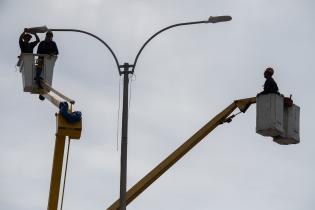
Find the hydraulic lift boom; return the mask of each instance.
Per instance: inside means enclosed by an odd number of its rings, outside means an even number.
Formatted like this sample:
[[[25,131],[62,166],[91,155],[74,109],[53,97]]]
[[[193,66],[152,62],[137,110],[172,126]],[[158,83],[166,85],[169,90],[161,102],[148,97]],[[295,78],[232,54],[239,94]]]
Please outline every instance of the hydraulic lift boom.
[[[69,123],[60,113],[56,113],[57,124],[55,145],[51,178],[49,195],[48,204],[48,210],[57,210],[58,206],[59,195],[61,183],[62,172],[63,166],[64,152],[66,137],[70,139],[80,139],[82,127],[82,119],[74,123]],[[59,108],[61,102],[60,98],[70,103],[71,107],[69,111],[72,111],[72,106],[75,102],[58,91],[51,87],[44,81],[41,81],[42,85],[44,89],[42,96],[48,100],[58,108]]]
[[[235,101],[226,108],[205,125],[191,137],[159,164],[137,183],[127,191],[126,196],[126,203],[127,205],[131,202],[147,188],[164,173],[180,159],[188,152],[205,137],[213,130],[219,125],[226,122],[230,122],[235,115],[230,114],[237,108],[244,113],[248,109],[250,105],[256,103],[256,97],[251,97],[253,98],[248,98]],[[118,210],[120,207],[120,201],[119,199],[113,203],[107,210]]]

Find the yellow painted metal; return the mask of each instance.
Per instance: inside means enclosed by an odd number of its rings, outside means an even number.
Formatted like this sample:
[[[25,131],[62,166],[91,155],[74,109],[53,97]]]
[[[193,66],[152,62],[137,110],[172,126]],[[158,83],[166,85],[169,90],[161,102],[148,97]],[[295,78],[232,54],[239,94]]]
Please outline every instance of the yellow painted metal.
[[[48,203],[48,207],[47,210],[57,210],[58,206],[59,193],[60,189],[60,184],[62,172],[62,167],[64,154],[65,140],[66,137],[62,135],[56,134],[55,148],[54,153],[53,164],[51,177],[50,188]]]
[[[75,101],[69,98],[49,85],[46,81],[43,80],[41,83],[44,88],[45,91],[47,92],[51,91],[52,92],[58,96],[71,104],[74,104],[75,102]]]
[[[32,87],[31,91],[29,92],[32,94],[41,94],[42,95],[48,93],[48,91],[44,89],[37,87]]]
[[[51,177],[50,188],[48,203],[48,210],[57,210],[58,206],[59,195],[60,189],[60,185],[62,173],[64,153],[65,143],[66,136],[69,136],[69,138],[74,139],[79,139],[81,135],[82,125],[82,119],[80,122],[74,123],[68,123],[60,114],[56,114],[57,124],[56,138],[53,162],[52,171]]]
[[[81,120],[78,122],[74,123],[70,123],[65,120],[60,114],[56,114],[57,120],[57,133],[60,135],[67,136],[72,139],[80,139],[82,128],[82,120]]]
[[[254,97],[252,98],[243,99],[239,100],[236,100],[220,113],[217,115],[210,121],[199,130],[191,137],[172,153],[144,177],[137,183],[131,188],[127,191],[126,196],[126,203],[127,205],[132,201],[139,195],[147,188],[164,173],[197,144],[206,136],[226,119],[237,107],[240,111],[245,112],[250,105],[256,102],[256,98]],[[119,199],[113,203],[107,210],[118,210],[120,207],[120,203]]]
[[[234,102],[241,112],[242,111],[244,113],[245,113],[247,109],[248,109],[251,104],[256,103],[256,97],[251,97],[253,98],[248,98],[234,101]]]

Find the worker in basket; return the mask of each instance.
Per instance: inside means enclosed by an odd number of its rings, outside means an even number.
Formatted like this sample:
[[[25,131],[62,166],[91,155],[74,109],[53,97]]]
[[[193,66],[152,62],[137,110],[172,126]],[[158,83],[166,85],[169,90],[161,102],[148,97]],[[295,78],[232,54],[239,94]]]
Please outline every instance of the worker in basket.
[[[50,31],[49,30],[46,34],[45,38],[46,39],[40,42],[37,50],[37,54],[47,54],[53,56],[53,55],[57,55],[59,54],[58,49],[56,43],[52,40],[53,38],[53,33]],[[42,89],[43,88],[41,84],[41,76],[42,70],[44,66],[44,58],[43,56],[39,56],[37,60],[36,69],[36,75],[35,79],[38,86],[38,87]]]
[[[21,51],[21,53],[33,53],[33,50],[35,47],[40,41],[40,40],[37,34],[35,32],[34,35],[36,39],[35,41],[31,42],[29,41],[32,39],[32,35],[31,33],[27,33],[24,31],[20,36],[19,40],[19,44]]]
[[[273,78],[272,77],[274,73],[274,72],[273,68],[269,67],[264,71],[264,76],[266,79],[266,80],[263,86],[264,90],[257,95],[266,94],[274,93],[279,94],[279,90],[277,84]]]

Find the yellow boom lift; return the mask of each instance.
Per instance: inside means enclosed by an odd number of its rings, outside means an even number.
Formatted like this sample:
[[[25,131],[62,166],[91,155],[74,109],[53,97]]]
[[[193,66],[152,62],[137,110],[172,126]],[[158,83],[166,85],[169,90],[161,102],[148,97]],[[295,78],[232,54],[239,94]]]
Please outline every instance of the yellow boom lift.
[[[126,196],[126,203],[127,205],[131,202],[147,188],[179,160],[204,138],[213,130],[218,126],[226,122],[229,123],[237,115],[231,113],[237,108],[244,113],[248,109],[251,104],[256,103],[256,97],[252,98],[237,100],[232,103],[226,108],[206,124],[192,136],[187,140],[165,159],[153,169],[137,183],[127,191]],[[113,203],[107,210],[118,210],[120,207],[120,201],[119,199]]]
[[[231,122],[234,117],[241,112],[245,113],[249,106],[257,102],[256,111],[256,132],[264,136],[268,136],[273,138],[273,141],[281,145],[286,145],[297,144],[300,142],[299,129],[299,116],[300,108],[294,104],[291,98],[287,98],[280,94],[274,93],[269,94],[259,94],[255,97],[237,100],[232,103],[217,115],[187,140],[165,159],[153,169],[137,183],[126,192],[126,202],[127,206],[131,202],[180,159],[219,125],[227,122],[227,123]],[[120,201],[119,199],[113,203],[107,210],[116,210],[120,209]],[[237,107],[240,111],[238,114],[232,114]]]
[[[53,74],[53,69],[57,56],[38,54],[23,53],[19,56],[19,60],[17,64],[22,74],[23,86],[24,92],[29,92],[33,94],[40,94],[41,98],[45,98],[58,108],[60,112],[56,114],[56,134],[55,145],[52,169],[48,205],[48,210],[57,210],[61,183],[66,137],[69,139],[69,145],[71,139],[80,139],[82,128],[81,112],[80,117],[73,120],[67,117],[74,113],[79,113],[72,111],[75,101],[69,98],[60,92],[51,87]],[[44,63],[42,67],[41,79],[41,86],[44,88],[39,88],[38,85],[34,79],[36,74],[37,68],[36,60],[39,56],[43,57]],[[60,109],[61,105],[64,105],[63,113]],[[68,103],[71,106],[68,108]]]
[[[72,139],[80,139],[81,135],[82,127],[82,119],[77,122],[73,123],[68,122],[60,113],[56,113],[56,136],[54,153],[52,170],[51,177],[48,205],[48,210],[57,210],[58,206],[59,195],[61,183],[63,164],[66,137],[68,137],[69,141]],[[72,107],[75,101],[65,96],[56,90],[49,86],[46,82],[42,81],[43,86],[45,91],[49,90],[52,92],[46,92],[43,96],[53,104],[59,108],[61,101],[55,96],[58,96],[70,103],[71,107],[69,111],[72,112]],[[54,94],[50,93],[53,92]]]

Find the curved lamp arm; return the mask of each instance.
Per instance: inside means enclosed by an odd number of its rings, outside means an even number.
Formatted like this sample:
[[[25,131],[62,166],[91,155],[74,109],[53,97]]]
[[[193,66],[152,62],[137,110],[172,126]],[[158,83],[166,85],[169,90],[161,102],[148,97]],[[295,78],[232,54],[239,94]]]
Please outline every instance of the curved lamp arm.
[[[172,25],[171,25],[160,30],[151,36],[142,46],[136,56],[134,62],[132,70],[133,73],[136,66],[138,59],[141,53],[147,44],[155,37],[159,34],[169,29],[174,28],[179,26],[190,25],[206,23],[213,23],[224,22],[232,20],[232,17],[230,16],[216,16],[214,17],[210,16],[208,20],[203,21],[199,21],[180,23]]]
[[[37,27],[29,28],[25,29],[25,32],[42,33],[44,33],[48,31],[64,31],[77,32],[86,34],[91,36],[97,39],[98,40],[107,47],[108,50],[110,51],[114,58],[116,63],[119,74],[121,73],[120,68],[119,62],[116,55],[115,54],[108,44],[103,40],[97,36],[93,34],[86,31],[74,29],[49,29],[45,26],[40,26],[42,27]]]
[[[224,22],[232,20],[232,16],[210,16],[208,20],[203,21],[199,21],[180,23],[172,25],[171,25],[160,30],[151,36],[142,46],[138,52],[135,58],[134,63],[133,65],[129,65],[128,67],[132,67],[132,71],[131,72],[133,73],[137,63],[139,57],[146,45],[155,37],[159,34],[169,29],[174,28],[179,26],[190,25],[205,23],[213,23]],[[48,30],[53,31],[66,31],[83,33],[91,36],[95,38],[105,45],[109,51],[110,51],[114,58],[117,66],[118,72],[121,76],[121,73],[120,68],[124,66],[120,65],[116,55],[106,42],[102,40],[102,39],[95,35],[86,31],[74,29],[48,29],[47,26],[40,26],[42,27],[38,27],[28,28],[24,29],[25,32],[38,33],[44,33],[48,31]]]

